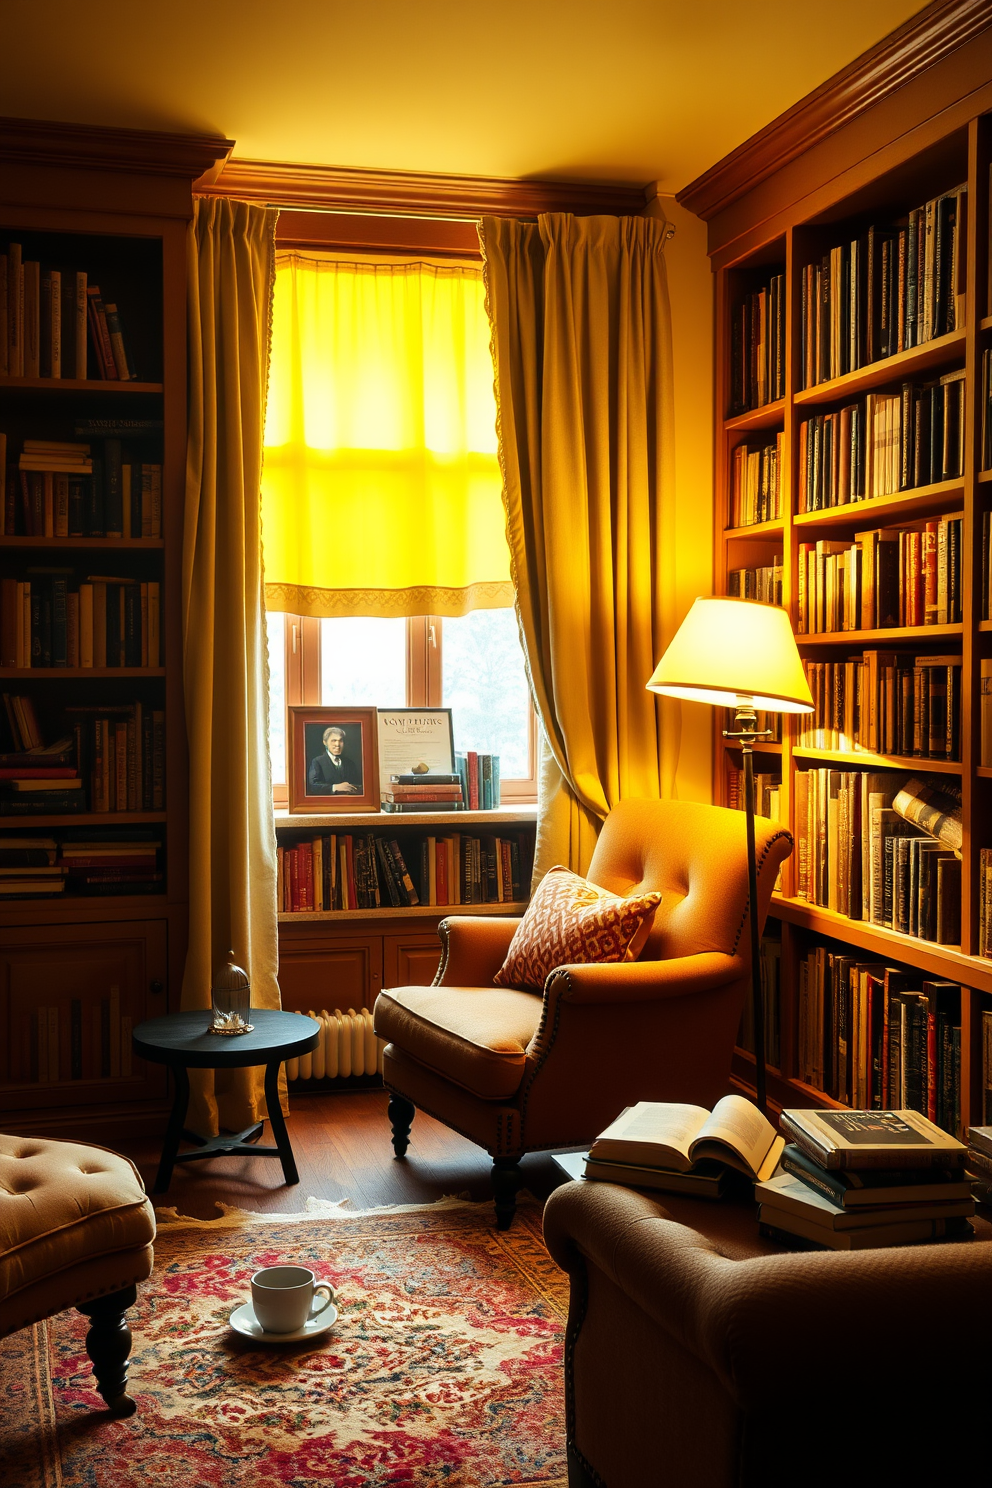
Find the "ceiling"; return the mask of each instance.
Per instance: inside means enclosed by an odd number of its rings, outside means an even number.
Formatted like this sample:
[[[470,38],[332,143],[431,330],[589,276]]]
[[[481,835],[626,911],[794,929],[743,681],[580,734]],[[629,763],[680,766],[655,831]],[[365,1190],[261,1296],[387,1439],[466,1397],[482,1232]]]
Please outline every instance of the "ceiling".
[[[510,0],[484,5],[472,0],[296,0],[292,5],[261,0],[2,0],[3,78],[0,112],[13,116],[161,130],[211,132],[235,139],[237,157],[399,170],[659,184],[662,192],[676,191],[921,8],[920,0],[711,0]]]

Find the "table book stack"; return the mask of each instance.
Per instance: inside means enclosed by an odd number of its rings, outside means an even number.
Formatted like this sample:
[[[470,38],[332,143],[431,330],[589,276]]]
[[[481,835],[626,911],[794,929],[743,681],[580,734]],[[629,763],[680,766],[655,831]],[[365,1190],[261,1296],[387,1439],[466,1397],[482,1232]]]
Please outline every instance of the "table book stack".
[[[752,1103],[734,1094],[722,1098],[711,1112],[699,1106],[665,1103],[641,1102],[627,1109],[594,1141],[584,1164],[584,1178],[707,1198],[719,1198],[736,1172],[751,1180],[771,1177],[777,1167],[785,1142]]]
[[[781,1128],[791,1140],[782,1153],[778,1173],[755,1184],[760,1227],[765,1236],[794,1245],[859,1250],[932,1241],[970,1239],[974,1231],[969,1220],[975,1209],[971,1183],[965,1170],[966,1146],[914,1110],[834,1111],[792,1110],[781,1113]]]

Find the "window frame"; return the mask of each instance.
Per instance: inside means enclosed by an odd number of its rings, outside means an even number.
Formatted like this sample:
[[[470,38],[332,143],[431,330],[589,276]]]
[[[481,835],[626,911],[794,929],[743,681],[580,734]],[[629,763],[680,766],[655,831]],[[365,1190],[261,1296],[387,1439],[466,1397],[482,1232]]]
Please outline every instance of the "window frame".
[[[317,618],[286,613],[284,620],[284,686],[288,733],[288,707],[294,704],[321,705],[321,621]],[[442,616],[427,615],[406,618],[406,707],[441,707],[443,691],[442,654]],[[516,778],[500,778],[500,792],[502,805],[537,804],[537,719],[532,699],[528,709],[528,776]],[[288,785],[273,783],[273,807],[280,811],[288,811]]]

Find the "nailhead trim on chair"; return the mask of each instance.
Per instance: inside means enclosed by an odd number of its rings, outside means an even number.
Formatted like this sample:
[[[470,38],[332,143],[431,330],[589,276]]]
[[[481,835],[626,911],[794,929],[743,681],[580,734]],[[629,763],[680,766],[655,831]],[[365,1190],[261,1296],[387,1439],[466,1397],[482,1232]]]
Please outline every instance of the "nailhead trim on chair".
[[[757,862],[757,872],[759,876],[766,857],[772,845],[783,838],[788,840],[790,844],[794,841],[790,832],[786,830],[782,830],[771,837],[765,845]],[[745,904],[737,934],[733,943],[730,954],[736,953],[742,937],[745,925],[749,916],[749,893],[745,900]]]
[[[443,919],[438,923],[437,932],[442,944],[442,957],[434,979],[431,985],[436,986],[441,985],[449,957],[449,924],[447,919]]]
[[[103,1296],[113,1294],[131,1285],[137,1285],[149,1279],[148,1274],[143,1272],[139,1275],[135,1275],[126,1280],[122,1280],[113,1285],[87,1292],[80,1296],[77,1300],[67,1306],[76,1308],[81,1303]],[[42,1312],[19,1323],[11,1332],[16,1332],[35,1323],[53,1317],[51,1311],[43,1310]],[[60,1273],[52,1273],[55,1277]],[[11,1296],[18,1295],[14,1292]]]
[[[576,1443],[574,1354],[578,1335],[585,1320],[588,1307],[588,1268],[583,1256],[580,1278],[570,1273],[570,1301],[565,1350],[564,1366],[566,1409],[566,1443],[569,1451],[578,1461],[596,1488],[608,1488],[604,1481],[585,1457]]]

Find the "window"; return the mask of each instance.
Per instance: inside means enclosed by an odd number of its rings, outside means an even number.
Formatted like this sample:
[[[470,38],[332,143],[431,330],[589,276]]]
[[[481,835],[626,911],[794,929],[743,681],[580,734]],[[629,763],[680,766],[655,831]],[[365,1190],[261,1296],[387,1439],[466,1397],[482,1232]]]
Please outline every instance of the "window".
[[[278,258],[262,493],[271,688],[271,749],[277,805],[285,801],[287,704],[452,707],[455,749],[499,754],[504,797],[530,801],[536,797],[535,726],[514,612],[496,441],[496,412],[481,268],[478,263],[403,261],[291,253]]]
[[[514,609],[478,610],[459,618],[432,616],[395,619],[364,617],[320,619],[268,612],[270,684],[270,746],[276,807],[286,805],[286,707],[288,703],[451,707],[456,749],[500,754],[502,800],[522,802],[536,800],[536,728]]]

